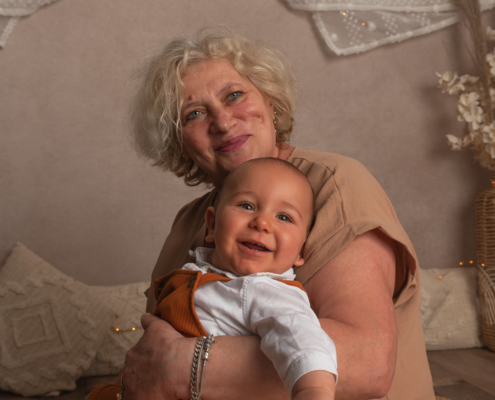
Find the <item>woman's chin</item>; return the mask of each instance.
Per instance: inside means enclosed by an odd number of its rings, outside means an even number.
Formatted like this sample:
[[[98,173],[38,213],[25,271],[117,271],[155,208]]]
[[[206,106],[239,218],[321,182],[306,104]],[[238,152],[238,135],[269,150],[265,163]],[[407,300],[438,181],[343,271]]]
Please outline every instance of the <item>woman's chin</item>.
[[[239,166],[245,162],[258,157],[242,154],[238,154],[237,156],[233,157],[225,163],[224,164],[223,162],[221,167],[225,174],[225,176],[227,175]]]
[[[219,173],[218,173],[216,181],[225,179],[227,175],[243,163],[253,159],[267,157],[271,157],[268,155],[260,154],[257,152],[250,151],[249,149],[241,149],[241,150],[227,154],[222,155],[222,157],[219,157],[218,169]]]

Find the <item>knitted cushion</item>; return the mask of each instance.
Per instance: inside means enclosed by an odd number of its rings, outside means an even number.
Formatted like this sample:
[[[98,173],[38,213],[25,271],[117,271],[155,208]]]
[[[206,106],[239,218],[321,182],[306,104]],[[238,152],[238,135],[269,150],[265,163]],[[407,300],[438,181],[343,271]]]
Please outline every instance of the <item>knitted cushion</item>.
[[[24,396],[36,396],[59,390],[72,390],[76,387],[75,382],[91,364],[98,348],[115,317],[102,296],[91,288],[65,275],[31,252],[21,244],[17,244],[0,272],[0,389],[14,392]]]
[[[127,350],[135,344],[143,334],[143,330],[140,323],[140,319],[146,308],[146,298],[143,293],[149,286],[149,282],[140,282],[131,284],[109,287],[93,287],[99,294],[105,297],[108,306],[114,311],[116,318],[112,325],[112,329],[107,332],[104,339],[97,352],[95,358],[87,371],[85,371],[84,376],[108,375],[117,374],[121,371],[124,365],[125,357]]]
[[[459,267],[452,270],[444,269],[437,269],[421,270],[422,293],[420,306],[427,350],[442,350],[480,347],[484,345],[481,333],[480,310],[477,288],[476,269]],[[440,281],[439,276],[444,276]],[[435,309],[427,309],[430,307]]]
[[[451,286],[444,280],[440,280],[438,276],[431,272],[431,270],[426,270],[420,269],[421,279],[421,290],[420,311],[423,328],[427,329],[430,322],[434,319],[435,315],[452,290]]]

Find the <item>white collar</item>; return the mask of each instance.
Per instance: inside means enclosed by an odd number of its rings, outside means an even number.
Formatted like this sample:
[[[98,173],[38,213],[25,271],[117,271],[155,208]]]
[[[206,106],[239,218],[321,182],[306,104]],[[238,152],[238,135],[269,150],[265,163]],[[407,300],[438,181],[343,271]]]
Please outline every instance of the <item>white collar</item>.
[[[188,263],[183,266],[182,269],[195,271],[200,270],[204,273],[208,273],[210,270],[216,273],[227,277],[231,279],[239,278],[239,276],[230,272],[219,269],[212,265],[211,262],[214,251],[214,249],[202,247],[198,247],[193,251],[189,250],[189,255],[196,258],[196,263]],[[266,277],[277,280],[294,280],[296,276],[292,267],[281,274],[277,274],[268,272],[263,272],[247,275],[251,277]]]

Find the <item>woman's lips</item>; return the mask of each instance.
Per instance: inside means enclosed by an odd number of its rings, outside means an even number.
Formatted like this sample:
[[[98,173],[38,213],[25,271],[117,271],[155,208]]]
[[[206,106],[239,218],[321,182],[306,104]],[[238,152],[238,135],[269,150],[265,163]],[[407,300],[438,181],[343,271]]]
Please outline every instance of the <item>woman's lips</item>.
[[[237,150],[242,147],[249,137],[249,135],[240,135],[226,141],[220,144],[221,145],[216,148],[216,151],[221,152],[231,152]]]

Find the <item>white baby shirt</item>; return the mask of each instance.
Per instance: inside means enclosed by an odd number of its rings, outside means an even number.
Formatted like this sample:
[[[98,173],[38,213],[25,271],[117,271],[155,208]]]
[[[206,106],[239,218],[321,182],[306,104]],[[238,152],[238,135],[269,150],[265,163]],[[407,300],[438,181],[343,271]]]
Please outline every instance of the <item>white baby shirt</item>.
[[[290,394],[295,383],[302,375],[312,371],[325,370],[337,376],[336,348],[333,342],[321,328],[318,318],[312,310],[306,293],[300,289],[280,282],[280,280],[294,280],[295,276],[292,268],[282,274],[260,273],[240,277],[234,274],[217,269],[209,263],[214,250],[200,247],[189,254],[196,257],[196,263],[185,264],[182,269],[208,273],[208,269],[232,279],[232,281],[217,281],[206,284],[197,289],[194,295],[195,311],[206,332],[213,335],[246,336],[255,334],[261,337],[261,349],[272,362]]]

